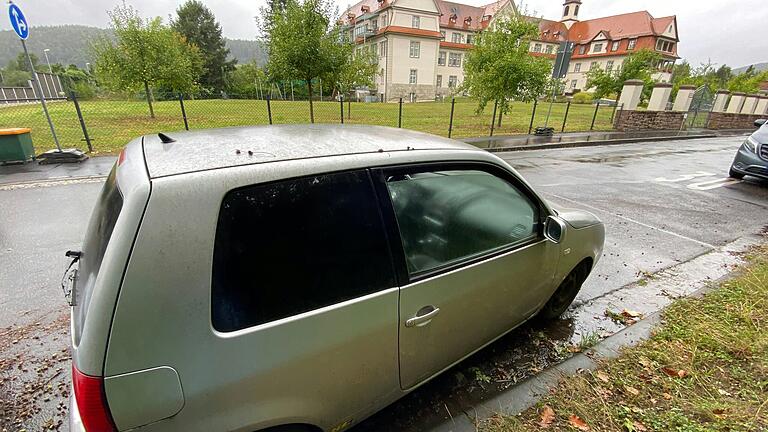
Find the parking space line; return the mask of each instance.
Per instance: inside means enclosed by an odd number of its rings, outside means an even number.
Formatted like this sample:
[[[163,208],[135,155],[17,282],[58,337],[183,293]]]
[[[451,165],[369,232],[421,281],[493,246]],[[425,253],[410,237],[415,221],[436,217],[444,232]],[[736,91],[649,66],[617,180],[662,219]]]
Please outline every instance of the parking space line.
[[[554,194],[546,192],[542,192],[545,194],[550,195],[555,198],[561,200],[581,206],[600,212],[609,214],[632,223],[679,238],[695,243],[710,249],[717,249],[717,247],[711,244],[680,234],[644,223],[628,217],[610,211],[595,207],[585,203],[573,200]]]
[[[694,190],[705,191],[714,189],[733,184],[740,183],[743,181],[741,180],[728,177],[703,182],[695,183],[688,185],[687,188]]]

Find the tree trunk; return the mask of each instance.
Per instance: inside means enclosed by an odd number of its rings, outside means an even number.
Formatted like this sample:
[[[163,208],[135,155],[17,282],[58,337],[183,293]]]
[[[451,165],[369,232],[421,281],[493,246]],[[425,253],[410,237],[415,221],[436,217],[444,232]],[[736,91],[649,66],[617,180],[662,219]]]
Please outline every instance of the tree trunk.
[[[152,99],[147,81],[144,81],[144,86],[147,100],[149,108],[151,118],[155,118],[155,116],[152,103]]]
[[[307,82],[308,93],[309,99],[310,115],[310,119],[311,123],[314,123],[314,113],[313,109],[312,92],[312,84],[311,79],[308,79]]]
[[[500,108],[498,114],[498,121],[497,126],[499,129],[502,125],[502,117],[505,107],[505,102],[502,102],[499,107]]]

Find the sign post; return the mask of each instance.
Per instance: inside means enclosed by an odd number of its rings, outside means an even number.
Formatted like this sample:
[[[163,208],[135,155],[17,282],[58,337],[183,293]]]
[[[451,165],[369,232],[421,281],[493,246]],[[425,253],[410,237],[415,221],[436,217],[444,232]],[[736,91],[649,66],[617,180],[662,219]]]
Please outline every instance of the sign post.
[[[571,57],[573,52],[574,46],[574,42],[562,42],[558,49],[552,75],[553,81],[553,86],[551,99],[545,123],[545,128],[547,128],[550,117],[557,88],[554,84],[561,81],[567,74]]]
[[[63,151],[60,144],[46,104],[45,97],[42,90],[37,73],[32,62],[25,42],[29,35],[30,31],[28,22],[20,8],[9,0],[8,14],[12,28],[21,41],[22,46],[30,70],[35,91],[40,99],[42,107],[48,123],[57,149],[43,153],[41,163],[43,163],[49,159],[54,163],[69,162],[79,162],[88,158],[83,153],[75,149],[68,149]]]

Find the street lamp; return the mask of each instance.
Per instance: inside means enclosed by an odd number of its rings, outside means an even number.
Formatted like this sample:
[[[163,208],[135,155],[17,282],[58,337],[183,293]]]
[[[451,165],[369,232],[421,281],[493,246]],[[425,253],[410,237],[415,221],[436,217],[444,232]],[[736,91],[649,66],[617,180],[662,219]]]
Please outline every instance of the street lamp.
[[[49,67],[49,73],[53,74],[52,73],[52,68],[49,60],[48,53],[51,50],[49,49],[43,49],[44,53],[48,67]]]

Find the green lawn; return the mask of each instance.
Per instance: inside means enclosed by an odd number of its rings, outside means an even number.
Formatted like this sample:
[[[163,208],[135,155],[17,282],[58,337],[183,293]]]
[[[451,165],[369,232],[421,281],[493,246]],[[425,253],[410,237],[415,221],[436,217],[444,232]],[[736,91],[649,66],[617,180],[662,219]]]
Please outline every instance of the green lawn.
[[[185,129],[179,101],[162,101],[154,103],[156,118],[149,118],[147,104],[141,101],[81,101],[81,110],[95,149],[97,153],[115,153],[130,140],[143,134],[174,131]],[[187,100],[185,106],[190,129],[196,129],[248,125],[263,125],[269,123],[266,100]],[[403,103],[402,127],[444,136],[448,134],[451,102]],[[0,106],[0,127],[31,127],[36,150],[40,152],[53,148],[53,140],[40,106],[32,104],[17,106]],[[475,114],[476,103],[466,98],[456,101],[452,136],[456,138],[488,136],[493,106],[488,107],[483,113]],[[344,103],[345,123],[378,125],[398,127],[398,103]],[[49,109],[62,146],[87,149],[73,102],[51,102]],[[273,124],[309,123],[309,106],[307,101],[271,101]],[[495,130],[494,135],[528,133],[533,105],[526,103],[513,103],[510,112],[502,118],[502,125]],[[594,106],[572,104],[570,110],[566,131],[584,131],[589,130],[595,110]],[[320,123],[340,123],[340,107],[338,102],[314,102],[315,122]],[[599,108],[594,130],[610,130],[613,107]],[[566,104],[554,104],[549,125],[561,130]],[[548,104],[540,103],[537,110],[534,127],[544,125]]]

